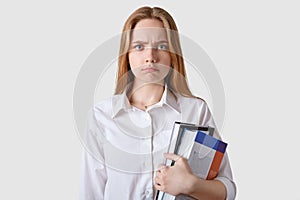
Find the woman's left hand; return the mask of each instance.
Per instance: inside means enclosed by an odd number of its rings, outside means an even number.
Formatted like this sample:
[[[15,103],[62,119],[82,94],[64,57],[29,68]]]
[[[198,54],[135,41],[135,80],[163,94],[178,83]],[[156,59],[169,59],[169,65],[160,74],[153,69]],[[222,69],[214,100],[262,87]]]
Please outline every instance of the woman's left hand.
[[[166,192],[174,196],[181,194],[187,194],[192,186],[195,176],[192,171],[188,163],[187,159],[184,158],[175,154],[165,153],[164,155],[167,159],[175,161],[175,163],[173,166],[169,166],[161,165],[156,173],[155,182],[155,188],[161,191]]]

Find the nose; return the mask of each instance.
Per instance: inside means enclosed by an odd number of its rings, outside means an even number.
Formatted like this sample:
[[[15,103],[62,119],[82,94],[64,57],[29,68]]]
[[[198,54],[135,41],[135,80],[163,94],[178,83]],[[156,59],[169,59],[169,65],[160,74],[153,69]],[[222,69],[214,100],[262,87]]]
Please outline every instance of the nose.
[[[154,48],[150,48],[146,49],[146,63],[153,63],[157,62],[157,60],[156,49]]]

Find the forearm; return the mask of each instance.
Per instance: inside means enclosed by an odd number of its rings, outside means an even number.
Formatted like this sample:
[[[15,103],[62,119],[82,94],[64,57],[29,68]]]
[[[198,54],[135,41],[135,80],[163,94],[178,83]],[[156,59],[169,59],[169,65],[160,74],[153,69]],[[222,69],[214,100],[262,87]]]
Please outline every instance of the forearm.
[[[189,187],[189,190],[187,190],[187,195],[188,195],[194,198],[199,199],[219,200],[225,200],[226,198],[226,189],[223,183],[217,180],[204,180],[199,178],[195,176],[192,176],[191,179]]]

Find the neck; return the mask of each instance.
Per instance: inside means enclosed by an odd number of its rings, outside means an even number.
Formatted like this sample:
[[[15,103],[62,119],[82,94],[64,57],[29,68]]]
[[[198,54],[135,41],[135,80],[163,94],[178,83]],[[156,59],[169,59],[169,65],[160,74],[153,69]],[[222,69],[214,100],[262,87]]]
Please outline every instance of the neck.
[[[129,98],[130,103],[135,106],[139,108],[144,110],[149,106],[154,104],[160,101],[161,98],[164,91],[164,85],[162,84],[154,83],[138,84],[135,82],[134,81],[133,87],[130,93]]]

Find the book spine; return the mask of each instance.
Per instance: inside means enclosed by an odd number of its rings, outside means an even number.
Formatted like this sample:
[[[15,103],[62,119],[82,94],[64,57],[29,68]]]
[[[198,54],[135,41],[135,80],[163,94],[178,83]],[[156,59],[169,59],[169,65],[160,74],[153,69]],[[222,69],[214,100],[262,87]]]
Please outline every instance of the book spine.
[[[217,176],[220,165],[224,154],[218,151],[216,151],[212,162],[206,178],[207,180],[211,180],[215,178]]]

